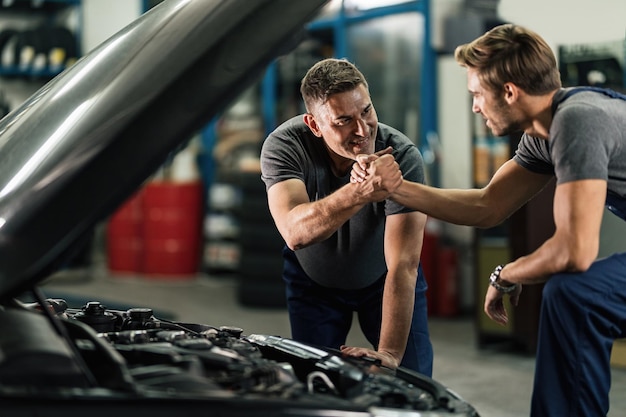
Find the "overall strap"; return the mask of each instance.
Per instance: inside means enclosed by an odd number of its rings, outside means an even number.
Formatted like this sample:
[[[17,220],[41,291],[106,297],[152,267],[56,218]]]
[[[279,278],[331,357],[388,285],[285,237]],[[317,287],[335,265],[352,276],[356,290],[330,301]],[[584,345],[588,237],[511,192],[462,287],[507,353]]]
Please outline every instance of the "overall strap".
[[[556,110],[557,106],[565,100],[575,94],[584,91],[590,91],[600,93],[612,98],[620,99],[626,101],[626,95],[610,89],[606,88],[597,87],[589,86],[579,86],[581,87],[576,87],[569,90],[566,93],[560,100],[552,104],[552,115]]]
[[[607,191],[606,203],[605,204],[608,210],[617,216],[626,221],[626,199],[615,194],[609,191]]]
[[[589,86],[582,86],[580,87],[576,87],[569,90],[565,95],[559,102],[559,103],[574,94],[583,91],[591,91],[601,93],[606,95],[612,98],[618,98],[626,101],[626,95],[620,93],[610,89],[606,88],[597,87]]]

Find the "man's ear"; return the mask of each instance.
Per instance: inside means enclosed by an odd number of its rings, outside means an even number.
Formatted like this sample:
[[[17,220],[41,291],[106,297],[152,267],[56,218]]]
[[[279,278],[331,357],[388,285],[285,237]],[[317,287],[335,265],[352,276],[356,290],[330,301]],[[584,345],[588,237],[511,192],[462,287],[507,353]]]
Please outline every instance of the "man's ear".
[[[518,100],[519,94],[519,88],[514,84],[510,82],[504,84],[503,88],[505,101],[509,104],[511,104],[517,100]]]
[[[303,122],[307,125],[314,135],[318,137],[322,137],[322,134],[316,121],[313,115],[309,113],[305,113],[303,117]]]

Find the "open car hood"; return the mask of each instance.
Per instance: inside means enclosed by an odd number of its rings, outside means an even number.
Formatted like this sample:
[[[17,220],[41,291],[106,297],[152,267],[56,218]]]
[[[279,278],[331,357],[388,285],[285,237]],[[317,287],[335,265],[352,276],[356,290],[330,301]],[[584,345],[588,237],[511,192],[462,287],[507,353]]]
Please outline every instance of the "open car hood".
[[[0,299],[10,298],[48,276],[62,265],[97,223],[109,215],[164,163],[169,155],[183,145],[212,118],[258,78],[273,59],[296,46],[303,33],[304,24],[313,18],[327,0],[165,0],[85,56],[34,94],[22,105],[0,121]]]

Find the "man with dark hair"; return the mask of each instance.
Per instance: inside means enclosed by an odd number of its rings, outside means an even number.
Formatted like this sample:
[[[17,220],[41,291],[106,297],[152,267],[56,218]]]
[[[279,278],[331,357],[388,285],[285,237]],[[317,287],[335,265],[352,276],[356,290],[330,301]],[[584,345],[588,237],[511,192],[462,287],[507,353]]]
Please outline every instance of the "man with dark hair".
[[[458,47],[454,54],[459,64],[467,69],[468,88],[473,98],[472,110],[482,116],[495,135],[502,136],[516,132],[524,132],[514,157],[503,165],[484,188],[465,190],[439,189],[404,180],[395,190],[399,174],[395,165],[372,166],[378,155],[358,156],[350,181],[376,181],[384,188],[394,191],[391,198],[399,203],[448,222],[486,228],[499,224],[537,194],[552,178],[556,177],[553,212],[556,231],[538,249],[505,265],[497,265],[490,277],[484,304],[484,312],[497,323],[506,324],[509,319],[502,298],[508,295],[513,305],[519,304],[522,285],[544,283],[540,317],[535,378],[531,409],[531,416],[604,416],[609,412],[610,366],[611,347],[615,339],[626,337],[626,252],[598,260],[601,224],[605,206],[626,221],[626,98],[613,91],[586,87],[562,88],[554,54],[544,40],[534,32],[516,25],[508,24],[498,26],[472,42]]]
[[[389,367],[403,366],[431,377],[433,356],[428,329],[425,291],[426,283],[420,267],[420,259],[426,216],[387,199],[390,193],[375,181],[350,182],[350,171],[357,154],[378,152],[380,158],[371,165],[373,169],[398,162],[406,178],[416,182],[424,182],[424,169],[421,153],[403,133],[378,122],[364,75],[348,60],[330,58],[320,61],[308,70],[300,86],[307,112],[282,123],[264,142],[261,154],[262,178],[266,185],[270,210],[278,229],[285,241],[283,278],[286,284],[287,301],[293,340],[338,349],[349,355],[373,357]],[[344,346],[356,311],[362,331],[374,349]]]

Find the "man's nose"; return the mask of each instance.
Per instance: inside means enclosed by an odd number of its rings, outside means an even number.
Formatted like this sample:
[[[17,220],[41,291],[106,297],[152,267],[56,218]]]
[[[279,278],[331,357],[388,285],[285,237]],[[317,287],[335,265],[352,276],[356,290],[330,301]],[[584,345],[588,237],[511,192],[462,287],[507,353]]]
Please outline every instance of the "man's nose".
[[[475,99],[473,100],[472,101],[472,112],[476,113],[480,113],[480,106],[477,104]]]
[[[358,118],[359,119],[355,119],[355,134],[359,135],[360,136],[367,136],[368,129],[368,125],[364,119]]]

